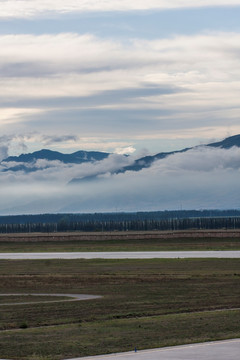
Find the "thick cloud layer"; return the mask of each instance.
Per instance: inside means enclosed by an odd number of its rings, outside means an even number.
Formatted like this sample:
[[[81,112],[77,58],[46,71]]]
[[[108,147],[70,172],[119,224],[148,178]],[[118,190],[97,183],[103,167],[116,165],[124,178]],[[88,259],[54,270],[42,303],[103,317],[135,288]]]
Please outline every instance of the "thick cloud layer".
[[[142,148],[148,148],[142,153],[168,151],[212,142],[228,136],[240,133],[239,112],[240,82],[240,30],[239,23],[240,5],[239,0],[85,0],[79,1],[47,0],[1,0],[0,5],[0,133],[0,161],[10,155],[31,152],[46,148],[68,153],[80,150],[95,150],[120,154],[93,164],[70,165],[42,160],[29,165],[23,164],[2,162],[0,166],[0,211],[4,213],[71,211],[149,210],[169,208],[239,207],[239,149],[228,150],[200,148],[154,163],[152,167],[138,172],[115,173],[117,169],[132,163]],[[71,179],[88,177],[90,181],[68,186]],[[126,158],[123,153],[134,154]]]
[[[133,158],[124,156],[124,155],[113,154],[101,161],[78,164],[65,164],[59,161],[49,161],[44,159],[40,159],[32,163],[12,162],[2,162],[0,166],[0,177],[2,184],[5,181],[15,183],[27,183],[40,182],[38,181],[49,183],[51,182],[65,185],[73,179],[75,178],[80,179],[85,177],[101,175],[114,172],[124,167],[132,164],[134,160]],[[25,169],[21,170],[23,166]]]
[[[71,165],[65,165],[55,162],[46,164],[43,160],[37,163],[39,170],[29,174],[9,172],[0,173],[1,186],[0,195],[2,200],[0,209],[1,213],[40,213],[52,211],[61,212],[128,211],[191,208],[240,208],[240,184],[239,180],[240,170],[240,148],[232,148],[227,150],[216,148],[200,147],[184,153],[172,155],[165,159],[156,161],[151,167],[138,172],[128,172],[121,174],[112,174],[117,168],[131,163],[133,159],[118,155],[114,155],[105,160],[93,164]],[[91,176],[98,175],[95,180],[67,186],[68,181],[75,177]],[[46,165],[50,167],[41,170]]]
[[[240,70],[239,64],[240,42],[240,33],[215,33],[186,36],[176,36],[169,39],[157,39],[153,40],[133,39],[123,40],[103,39],[87,34],[82,35],[70,33],[52,35],[12,35],[0,36],[1,57],[0,62],[1,79],[0,84],[0,126],[3,132],[9,133],[11,123],[18,132],[32,131],[62,138],[67,132],[71,135],[78,134],[84,137],[112,138],[115,142],[123,138],[129,147],[139,136],[147,139],[181,137],[187,138],[196,136],[204,138],[226,136],[228,130],[231,134],[240,132],[239,118]]]
[[[239,5],[239,0],[158,0],[139,0],[135,1],[121,0],[83,0],[79,1],[71,0],[66,1],[60,0],[50,0],[46,1],[40,0],[2,0],[0,3],[0,17],[20,17],[27,18],[35,16],[40,16],[44,14],[53,12],[62,13],[98,11],[104,12],[105,11],[120,11],[143,10],[148,10],[157,9],[161,10],[165,9],[182,8],[187,7],[222,6]]]

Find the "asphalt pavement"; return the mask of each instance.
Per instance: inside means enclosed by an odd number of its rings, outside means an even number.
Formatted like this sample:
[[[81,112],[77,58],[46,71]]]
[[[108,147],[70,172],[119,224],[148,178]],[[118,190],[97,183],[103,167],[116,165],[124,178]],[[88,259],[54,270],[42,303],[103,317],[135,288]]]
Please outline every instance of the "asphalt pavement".
[[[162,251],[146,251],[142,252],[137,252],[57,252],[23,253],[0,253],[0,260],[8,259],[12,260],[45,259],[98,259],[96,258],[105,259],[150,259],[154,258],[165,259],[190,258],[240,258],[240,251]]]
[[[140,351],[134,352],[136,351],[108,355],[85,357],[70,359],[73,360],[240,360],[240,339],[232,339],[234,340],[229,340],[203,343],[178,346],[164,348],[154,349]]]
[[[101,296],[96,295],[80,294],[74,294],[44,293],[2,293],[1,292],[0,297],[13,296],[42,296],[46,297],[49,296],[58,298],[59,297],[66,297],[70,299],[59,300],[55,299],[56,300],[49,300],[30,302],[29,301],[23,302],[11,303],[9,300],[8,303],[0,303],[0,306],[17,305],[23,305],[30,304],[32,305],[40,303],[46,303],[74,301],[80,301],[96,299],[103,297]]]

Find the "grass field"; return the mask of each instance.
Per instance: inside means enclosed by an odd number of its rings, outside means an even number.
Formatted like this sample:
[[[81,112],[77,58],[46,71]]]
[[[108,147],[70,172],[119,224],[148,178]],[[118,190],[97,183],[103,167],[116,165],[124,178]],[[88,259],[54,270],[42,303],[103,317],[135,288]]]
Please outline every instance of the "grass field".
[[[140,349],[202,341],[240,337],[240,331],[240,263],[240,259],[183,259],[169,260],[154,259],[150,260],[54,260],[0,261],[0,293],[7,293],[78,293],[102,295],[102,298],[88,301],[49,303],[41,304],[0,306],[0,357],[10,359],[59,360],[65,358],[122,351],[133,350],[135,346]],[[20,295],[18,301],[22,301]]]
[[[240,250],[240,232],[236,231],[209,231],[161,232],[156,232],[138,232],[106,233],[68,233],[38,234],[9,234],[0,236],[0,252],[67,252],[84,251],[88,252],[95,251],[156,251],[199,250]]]

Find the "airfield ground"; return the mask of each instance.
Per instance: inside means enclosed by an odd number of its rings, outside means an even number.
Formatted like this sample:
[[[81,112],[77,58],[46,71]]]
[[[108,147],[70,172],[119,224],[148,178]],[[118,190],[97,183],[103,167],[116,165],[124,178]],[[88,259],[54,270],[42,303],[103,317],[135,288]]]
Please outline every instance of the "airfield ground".
[[[240,337],[240,259],[192,259],[106,260],[102,259],[87,260],[0,260],[0,294],[19,293],[19,296],[0,296],[0,358],[27,360],[57,360],[90,355],[129,351],[135,348],[143,349],[213,340],[227,339]],[[91,251],[142,251],[197,250],[240,250],[240,231],[189,231],[187,232],[84,233],[26,234],[9,234],[0,236],[0,252]],[[101,295],[102,298],[85,301],[44,303],[38,301],[54,300],[54,294],[84,294]],[[46,296],[22,296],[21,293],[36,294],[50,294],[49,300]],[[10,304],[27,301],[33,304]]]
[[[89,357],[71,359],[73,360],[134,360],[192,360],[211,360],[215,359],[222,360],[239,360],[240,344],[240,339],[233,339],[231,340],[227,340],[201,343],[177,346],[158,348],[160,349],[150,349],[139,351],[134,351],[122,353],[108,355]]]
[[[34,260],[22,261],[1,260],[0,265],[0,293],[55,293],[64,294],[68,293],[102,295],[102,298],[87,301],[50,303],[0,306],[0,357],[9,359],[42,360],[57,360],[82,356],[128,351],[133,350],[135,346],[139,349],[153,348],[172,345],[240,337],[240,259],[183,259],[169,260],[165,259],[137,260]],[[13,301],[22,303],[25,298],[20,295]]]
[[[240,230],[220,230],[214,231],[202,230],[190,231],[168,231],[162,232],[158,231],[146,232],[101,232],[95,233],[90,232],[86,233],[82,232],[62,233],[48,233],[4,234],[0,234],[0,253],[5,252],[41,252],[88,251],[159,251],[218,250],[240,250]]]

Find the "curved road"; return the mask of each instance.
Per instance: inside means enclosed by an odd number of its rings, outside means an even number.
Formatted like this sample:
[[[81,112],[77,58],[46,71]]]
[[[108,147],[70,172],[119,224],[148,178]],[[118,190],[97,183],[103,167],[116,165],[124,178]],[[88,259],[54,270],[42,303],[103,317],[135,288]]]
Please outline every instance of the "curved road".
[[[99,258],[104,259],[151,259],[155,258],[164,259],[189,258],[240,258],[240,251],[167,251],[163,252],[159,251],[146,251],[142,252],[137,252],[59,252],[25,253],[0,253],[0,260],[9,259],[9,260],[48,259],[95,259]]]
[[[0,294],[1,297],[8,296],[44,296],[63,297],[68,297],[71,299],[53,300],[48,300],[32,302],[23,302],[9,303],[11,302],[5,303],[0,304],[0,306],[13,305],[21,305],[32,304],[45,303],[62,302],[75,301],[79,301],[95,299],[101,298],[102,296],[95,295],[79,294],[61,294],[37,293],[39,294],[33,293],[35,294],[29,293],[6,293],[4,294]]]
[[[76,358],[71,360],[139,360],[239,360],[240,356],[240,339],[234,339],[232,340],[218,341],[187,345],[145,350],[141,351],[115,354],[98,356]]]

